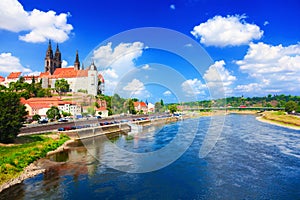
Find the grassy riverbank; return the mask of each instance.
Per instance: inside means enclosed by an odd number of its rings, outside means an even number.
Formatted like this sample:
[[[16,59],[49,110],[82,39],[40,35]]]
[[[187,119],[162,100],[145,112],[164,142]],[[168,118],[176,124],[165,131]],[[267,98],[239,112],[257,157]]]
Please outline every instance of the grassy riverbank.
[[[279,112],[264,112],[262,116],[262,119],[267,121],[272,122],[276,124],[289,127],[294,128],[300,129],[300,117],[294,116],[295,115],[290,115],[286,114],[283,112],[277,111]]]
[[[46,156],[47,152],[51,151],[56,149],[70,138],[62,133],[60,136],[56,138],[50,137],[46,135],[40,135],[22,136],[17,139],[17,144],[7,145],[0,145],[0,186],[9,180],[18,177],[22,173],[23,169],[33,162],[41,158]]]

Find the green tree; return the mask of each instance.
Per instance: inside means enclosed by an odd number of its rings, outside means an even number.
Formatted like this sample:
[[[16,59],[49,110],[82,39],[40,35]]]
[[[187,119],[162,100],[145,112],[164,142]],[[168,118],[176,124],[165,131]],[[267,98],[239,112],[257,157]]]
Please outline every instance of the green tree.
[[[155,112],[162,112],[163,110],[163,105],[162,107],[161,102],[156,102],[155,105]]]
[[[57,119],[59,119],[61,116],[58,108],[59,107],[53,106],[46,112],[47,117],[52,120]]]
[[[70,85],[68,84],[67,80],[63,79],[59,79],[61,80],[57,80],[55,83],[55,90],[60,96],[60,98],[62,94],[68,92],[69,90]]]
[[[161,106],[164,106],[164,103],[162,99],[160,101]]]
[[[0,116],[0,142],[7,143],[11,142],[15,139],[19,132],[21,127],[22,127],[22,124],[26,119],[27,112],[25,106],[20,103],[20,98],[18,94],[11,92],[0,92],[0,111],[1,109]]]
[[[177,105],[175,104],[171,104],[173,105],[169,105],[168,108],[171,113],[175,113],[177,110]]]
[[[4,85],[0,85],[0,91],[6,91],[7,89]]]
[[[266,107],[272,107],[271,103],[267,102],[266,105]]]
[[[125,103],[125,108],[128,112],[129,111],[130,114],[136,114],[136,111],[134,107],[134,100],[129,98]]]
[[[37,120],[41,119],[41,116],[37,114],[36,114],[31,118],[35,121],[39,121]]]
[[[136,98],[132,98],[133,103],[134,102],[138,102],[140,100]]]
[[[63,111],[62,112],[63,117],[71,116],[71,113]]]
[[[87,113],[93,116],[94,116],[96,112],[93,106],[87,108]]]
[[[285,111],[289,113],[293,111],[296,111],[297,107],[297,103],[293,101],[289,100],[291,101],[288,101],[285,105]]]

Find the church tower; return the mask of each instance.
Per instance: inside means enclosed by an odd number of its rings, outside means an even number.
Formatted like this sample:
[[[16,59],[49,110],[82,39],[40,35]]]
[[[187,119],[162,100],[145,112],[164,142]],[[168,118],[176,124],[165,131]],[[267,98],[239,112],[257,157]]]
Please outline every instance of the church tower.
[[[80,63],[79,59],[78,50],[76,52],[76,58],[74,64],[74,70],[80,70]]]
[[[61,57],[61,52],[59,50],[58,43],[56,49],[56,50],[54,58],[53,67],[53,72],[54,72],[56,68],[61,68],[62,64]]]
[[[49,41],[48,48],[46,52],[45,63],[45,72],[50,72],[51,76],[53,74],[56,68],[60,68],[62,67],[61,54],[59,50],[58,43],[57,45],[54,57],[52,47],[50,39]]]
[[[52,68],[53,64],[53,53],[50,39],[49,41],[48,48],[46,52],[45,63],[45,72],[50,72],[51,74],[53,73],[52,70],[53,66]]]

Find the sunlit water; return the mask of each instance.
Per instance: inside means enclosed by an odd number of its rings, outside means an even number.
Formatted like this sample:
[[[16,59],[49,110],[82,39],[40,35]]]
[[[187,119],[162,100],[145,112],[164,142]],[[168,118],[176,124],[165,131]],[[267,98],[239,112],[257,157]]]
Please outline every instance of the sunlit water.
[[[203,159],[199,159],[199,150],[208,127],[209,118],[201,118],[196,136],[192,144],[180,158],[166,167],[159,170],[147,173],[126,173],[107,167],[88,153],[84,147],[73,148],[67,152],[69,158],[66,163],[28,180],[1,193],[0,199],[300,199],[300,131],[293,130],[263,123],[256,121],[255,116],[243,115],[228,115],[221,136],[212,151]],[[186,131],[196,123],[197,119],[191,119],[176,123],[169,124],[164,127],[149,127],[141,133],[134,134],[130,136],[121,136],[111,140],[115,144],[128,151],[140,153],[155,151],[169,144],[176,134],[180,126],[184,126]],[[100,138],[88,141],[96,146],[92,154],[99,158],[109,155],[105,148],[108,142]],[[115,162],[124,163],[120,160]]]

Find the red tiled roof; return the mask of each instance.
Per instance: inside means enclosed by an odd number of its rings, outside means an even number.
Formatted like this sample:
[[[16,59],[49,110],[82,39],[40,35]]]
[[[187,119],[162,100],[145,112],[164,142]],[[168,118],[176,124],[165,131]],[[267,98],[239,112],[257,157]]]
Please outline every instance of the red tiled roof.
[[[48,103],[45,103],[31,102],[26,103],[33,109],[39,109],[46,108],[50,108],[52,105]]]
[[[39,77],[42,78],[48,78],[50,75],[50,73],[48,72],[41,72]]]
[[[105,81],[102,75],[100,74],[98,74],[98,78],[103,84]]]
[[[0,82],[4,82],[5,80],[5,78],[1,76],[0,77]]]
[[[103,111],[108,109],[105,107],[100,107],[95,109],[98,111]]]
[[[50,98],[31,98],[26,100],[23,98],[20,100],[23,105],[27,104],[31,107],[37,109],[46,108],[50,108],[51,106],[55,106],[67,104],[77,104],[70,101],[64,101],[58,98],[54,97]]]
[[[139,107],[137,106],[143,107],[147,107],[146,103],[144,102],[134,102],[134,107]]]
[[[27,101],[26,100],[23,96],[22,98],[21,96],[20,101],[22,104],[26,104]]]
[[[7,78],[10,79],[14,79],[19,78],[19,77],[21,74],[21,72],[11,72],[8,76]]]
[[[39,76],[34,76],[26,75],[28,76],[23,76],[25,80],[32,80],[33,76],[35,80],[37,80]]]
[[[83,77],[87,77],[88,75],[88,70],[74,70],[74,68],[57,68],[54,72],[52,76],[54,78],[70,78]]]
[[[147,107],[146,103],[144,102],[140,102],[140,106],[143,107]]]

